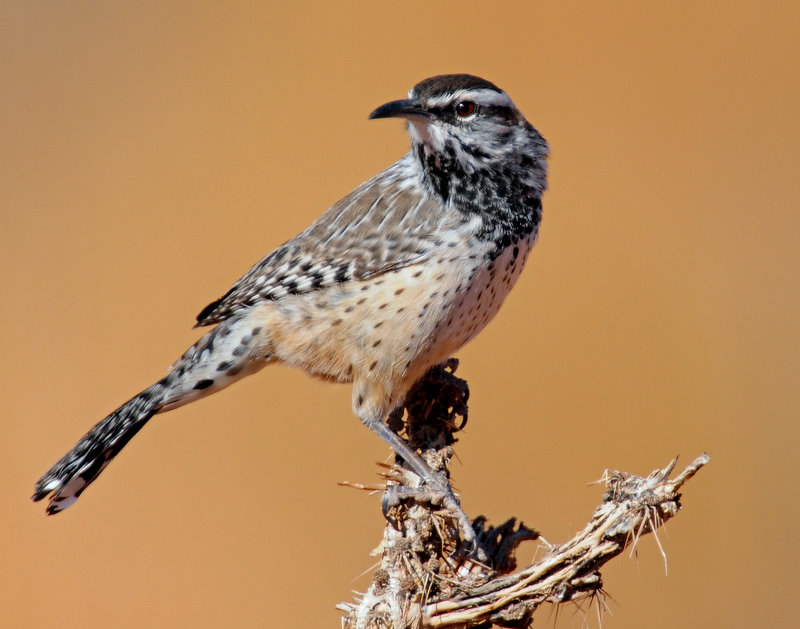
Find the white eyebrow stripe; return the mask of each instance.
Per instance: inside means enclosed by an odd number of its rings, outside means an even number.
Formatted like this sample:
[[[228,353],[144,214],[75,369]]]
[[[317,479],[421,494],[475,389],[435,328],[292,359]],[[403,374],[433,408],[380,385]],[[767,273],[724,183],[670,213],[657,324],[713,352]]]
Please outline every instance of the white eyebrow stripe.
[[[472,100],[481,105],[496,106],[514,108],[514,104],[505,92],[499,92],[488,89],[463,89],[448,95],[431,99],[427,102],[428,106],[435,107],[463,100]]]

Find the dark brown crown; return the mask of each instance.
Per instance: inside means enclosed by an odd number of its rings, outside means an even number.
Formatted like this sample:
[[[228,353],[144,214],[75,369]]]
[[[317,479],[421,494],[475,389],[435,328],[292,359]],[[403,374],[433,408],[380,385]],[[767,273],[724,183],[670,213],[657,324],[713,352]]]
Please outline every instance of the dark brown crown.
[[[486,80],[476,76],[467,74],[447,74],[445,75],[439,75],[425,79],[414,86],[412,90],[412,95],[423,100],[454,93],[460,90],[488,89],[498,92],[502,92],[502,90],[492,83]]]

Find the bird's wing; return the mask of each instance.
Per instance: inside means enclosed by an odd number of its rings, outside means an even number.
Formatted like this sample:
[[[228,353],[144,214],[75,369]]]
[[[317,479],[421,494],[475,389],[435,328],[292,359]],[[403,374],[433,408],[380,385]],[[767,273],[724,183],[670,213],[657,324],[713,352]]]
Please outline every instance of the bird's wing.
[[[404,164],[402,160],[359,187],[333,206],[305,231],[277,248],[251,268],[224,296],[208,305],[198,314],[196,327],[219,323],[242,309],[264,301],[279,299],[287,295],[306,293],[339,283],[367,278],[423,261],[436,244],[447,217],[440,206],[425,193],[403,185],[398,172]]]

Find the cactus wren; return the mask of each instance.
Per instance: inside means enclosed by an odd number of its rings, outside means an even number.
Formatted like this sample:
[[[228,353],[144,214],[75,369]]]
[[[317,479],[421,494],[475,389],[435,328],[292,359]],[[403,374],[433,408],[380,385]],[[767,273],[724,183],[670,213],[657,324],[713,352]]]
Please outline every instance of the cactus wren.
[[[298,367],[316,377],[353,384],[352,409],[364,424],[386,441],[432,488],[444,491],[445,505],[458,510],[463,535],[470,536],[469,522],[443,483],[384,421],[413,385],[431,367],[443,361],[471,339],[494,317],[519,275],[537,236],[546,181],[547,143],[498,86],[476,76],[459,74],[430,77],[412,88],[407,99],[390,102],[374,110],[369,118],[401,118],[408,121],[411,152],[340,200],[303,232],[280,246],[251,268],[224,296],[205,307],[197,318],[197,326],[215,326],[183,354],[164,376],[99,422],[35,484],[34,501],[50,496],[48,515],[69,507],[152,416],[209,395],[275,361]]]

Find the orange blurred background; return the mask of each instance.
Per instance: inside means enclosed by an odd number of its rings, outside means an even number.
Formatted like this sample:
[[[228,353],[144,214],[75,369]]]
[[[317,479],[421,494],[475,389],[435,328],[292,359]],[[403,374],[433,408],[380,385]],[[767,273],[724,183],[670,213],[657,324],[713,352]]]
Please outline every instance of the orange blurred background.
[[[500,520],[516,514],[552,542],[564,541],[585,523],[602,492],[592,482],[608,467],[646,474],[680,452],[683,464],[706,449],[713,460],[685,489],[683,512],[661,537],[669,557],[668,576],[653,538],[644,539],[637,559],[618,558],[603,572],[611,610],[604,628],[798,626],[800,614],[795,604],[799,517],[794,463],[800,443],[800,251],[799,8],[795,2],[371,3],[320,6],[314,3],[37,3],[10,1],[0,5],[0,225],[3,334],[0,515],[4,585],[0,590],[0,627],[337,627],[336,604],[366,587],[382,525],[378,497],[336,486],[338,480],[373,482],[389,450],[351,415],[349,388],[317,382],[277,366],[198,404],[155,418],[72,510],[51,519],[28,500],[34,481],[98,419],[157,378],[196,337],[193,317],[264,254],[303,228],[335,200],[406,152],[409,141],[400,122],[367,122],[367,113],[431,74],[465,71],[484,76],[503,87],[552,145],[551,177],[540,241],[522,278],[494,324],[458,356],[472,392],[470,422],[460,441],[454,475],[468,512]],[[582,627],[583,612],[539,610],[538,626]]]

